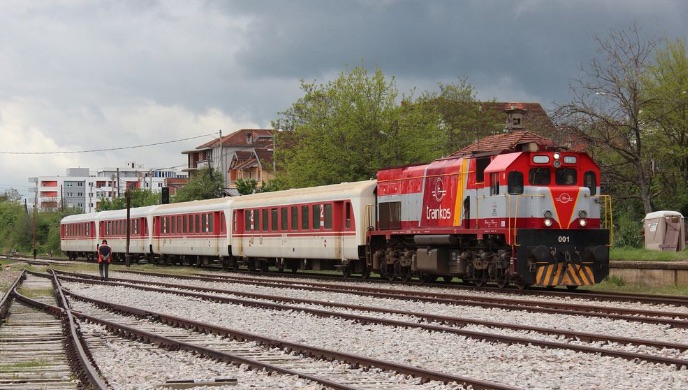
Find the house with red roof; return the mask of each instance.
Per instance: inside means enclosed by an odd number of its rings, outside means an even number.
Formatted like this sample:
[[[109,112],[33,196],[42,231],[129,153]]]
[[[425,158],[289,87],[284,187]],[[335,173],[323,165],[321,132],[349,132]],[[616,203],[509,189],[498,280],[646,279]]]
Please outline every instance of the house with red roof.
[[[188,165],[184,171],[188,172],[190,177],[200,169],[211,167],[223,173],[226,192],[231,195],[238,195],[236,181],[240,179],[248,180],[255,179],[260,187],[262,181],[267,182],[275,177],[275,171],[273,155],[274,147],[274,129],[242,129],[225,136],[221,136],[213,140],[199,146],[192,150],[181,152],[187,155]]]

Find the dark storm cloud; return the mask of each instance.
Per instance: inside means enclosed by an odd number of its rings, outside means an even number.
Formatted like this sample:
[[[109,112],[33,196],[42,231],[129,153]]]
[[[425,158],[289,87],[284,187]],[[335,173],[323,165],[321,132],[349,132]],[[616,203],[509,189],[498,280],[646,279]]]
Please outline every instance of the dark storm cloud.
[[[429,83],[450,82],[460,76],[465,76],[478,87],[495,83],[502,78],[510,79],[528,95],[540,97],[545,105],[566,98],[569,81],[575,76],[580,65],[589,61],[595,50],[594,34],[605,36],[611,29],[628,27],[636,19],[648,34],[667,34],[661,27],[686,29],[681,25],[688,10],[688,3],[667,1],[655,3],[624,1],[310,1],[268,2],[254,1],[236,5],[235,11],[251,14],[253,18],[246,31],[246,42],[237,55],[237,61],[251,77],[272,76],[310,79],[322,77],[326,72],[341,72],[345,65],[356,66],[363,62],[367,68],[380,67],[387,75],[425,81]],[[501,100],[519,98],[508,96],[493,96]]]
[[[412,0],[235,0],[182,1],[162,0],[57,0],[45,1],[0,1],[0,135],[6,151],[88,150],[104,146],[123,147],[198,136],[206,138],[146,149],[126,149],[106,154],[50,154],[40,158],[0,154],[0,165],[5,173],[0,188],[25,188],[28,177],[63,174],[67,168],[115,166],[131,160],[156,168],[186,164],[182,152],[210,140],[221,128],[225,134],[246,127],[266,127],[303,94],[298,80],[323,84],[361,63],[370,71],[378,68],[395,79],[400,92],[437,90],[437,83],[451,83],[464,76],[475,88],[479,99],[538,102],[548,108],[567,101],[569,81],[597,54],[593,34],[606,37],[611,29],[627,28],[636,20],[645,38],[666,36],[672,39],[688,37],[688,1],[682,0]]]

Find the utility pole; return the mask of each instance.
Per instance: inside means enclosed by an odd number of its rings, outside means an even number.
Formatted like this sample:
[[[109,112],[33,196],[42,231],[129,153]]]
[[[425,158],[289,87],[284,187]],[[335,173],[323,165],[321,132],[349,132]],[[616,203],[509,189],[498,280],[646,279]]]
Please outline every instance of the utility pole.
[[[130,229],[131,225],[130,220],[131,195],[129,188],[125,189],[126,209],[126,236],[125,259],[125,266],[130,268]]]
[[[223,192],[225,187],[226,189],[227,183],[224,167],[223,143],[222,136],[222,132],[223,131],[219,130],[220,148],[220,171],[222,172],[223,184]]]

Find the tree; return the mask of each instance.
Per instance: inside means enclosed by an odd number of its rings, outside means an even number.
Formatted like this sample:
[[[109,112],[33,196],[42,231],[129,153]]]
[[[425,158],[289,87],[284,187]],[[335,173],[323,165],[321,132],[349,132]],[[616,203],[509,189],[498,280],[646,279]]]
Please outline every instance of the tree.
[[[337,79],[324,85],[301,81],[301,87],[305,94],[273,122],[273,127],[282,130],[277,133],[275,155],[279,170],[278,175],[286,187],[302,187],[356,181],[373,178],[380,167],[429,161],[437,157],[445,140],[439,126],[440,118],[436,111],[424,109],[414,104],[412,97],[401,96],[402,105],[397,104],[398,92],[393,78],[388,80],[380,69],[376,70],[371,76],[362,65],[350,71],[342,72]]]
[[[12,202],[17,203],[21,201],[22,197],[18,190],[17,190],[13,188],[7,190],[2,194],[0,194],[0,202]]]
[[[145,189],[129,189],[130,197],[130,204],[132,208],[136,207],[140,207],[161,204],[161,198],[160,194],[154,194],[151,190]],[[110,210],[118,210],[126,208],[126,198],[123,196],[111,200],[102,197],[99,203],[99,211]]]
[[[238,179],[236,181],[237,191],[242,195],[252,194],[254,193],[271,192],[276,191],[280,189],[280,185],[278,180],[271,180],[267,182],[263,181],[262,180],[260,188],[258,185],[258,181],[255,179]]]
[[[188,183],[183,188],[179,189],[173,199],[174,202],[180,202],[196,200],[219,198],[225,195],[224,190],[224,180],[221,173],[211,167],[198,170],[190,179]]]
[[[597,149],[601,152],[597,156],[605,176],[611,179],[617,188],[607,188],[618,198],[634,197],[640,199],[644,212],[648,213],[652,211],[652,186],[654,175],[652,168],[652,151],[645,147],[648,129],[642,126],[641,112],[651,106],[651,99],[644,91],[643,75],[649,70],[651,56],[657,44],[657,39],[644,40],[641,36],[639,27],[635,23],[627,29],[612,31],[606,40],[594,35],[602,58],[593,58],[588,69],[582,68],[583,76],[572,83],[571,88],[573,96],[572,102],[558,107],[555,113],[555,118],[565,123],[575,138],[587,142],[592,150]]]
[[[650,72],[645,79],[645,88],[650,104],[641,112],[641,120],[649,128],[652,135],[650,139],[655,153],[652,159],[652,168],[659,181],[653,189],[657,196],[657,203],[660,208],[679,209],[684,215],[688,214],[688,57],[686,51],[686,43],[682,38],[675,41],[664,40],[664,46],[656,49],[655,64],[649,68]]]
[[[446,142],[442,149],[442,155],[449,155],[485,136],[493,134],[495,128],[492,126],[496,123],[504,123],[499,118],[499,114],[491,110],[483,110],[482,103],[477,99],[475,90],[466,78],[460,78],[456,84],[449,84],[439,83],[439,93],[433,92],[426,92],[422,94],[418,104],[435,110],[442,116],[441,127],[446,134]]]

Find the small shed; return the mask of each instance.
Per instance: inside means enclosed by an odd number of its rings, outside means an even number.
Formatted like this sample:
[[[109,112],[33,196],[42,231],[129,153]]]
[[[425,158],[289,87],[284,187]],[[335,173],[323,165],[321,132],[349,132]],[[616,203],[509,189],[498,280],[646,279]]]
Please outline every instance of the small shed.
[[[644,222],[645,249],[664,251],[681,251],[685,250],[685,227],[684,218],[681,213],[674,211],[656,211],[646,215]]]

